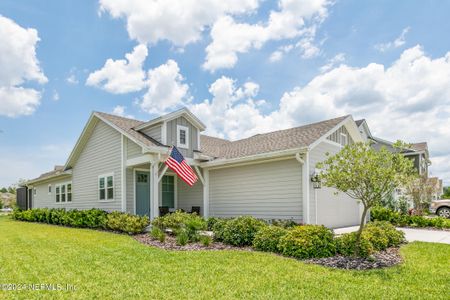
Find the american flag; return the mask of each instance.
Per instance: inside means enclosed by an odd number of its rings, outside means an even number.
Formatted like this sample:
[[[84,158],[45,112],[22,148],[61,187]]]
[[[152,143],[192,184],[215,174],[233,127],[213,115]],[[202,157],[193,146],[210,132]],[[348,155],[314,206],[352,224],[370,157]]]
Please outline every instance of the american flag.
[[[184,181],[190,186],[193,186],[198,179],[195,173],[191,167],[187,164],[185,159],[175,146],[173,146],[171,152],[171,153],[165,162],[166,165],[171,169]]]

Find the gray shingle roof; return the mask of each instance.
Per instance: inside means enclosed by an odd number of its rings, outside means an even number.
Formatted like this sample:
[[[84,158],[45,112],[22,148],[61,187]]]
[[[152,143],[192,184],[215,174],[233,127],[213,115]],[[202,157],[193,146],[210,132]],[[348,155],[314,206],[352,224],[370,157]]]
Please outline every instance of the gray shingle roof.
[[[334,127],[349,116],[341,117],[289,129],[276,131],[263,134],[259,134],[248,138],[235,141],[232,142],[203,135],[201,137],[202,152],[213,157],[224,158],[236,158],[259,154],[291,149],[306,147],[310,145],[325,134]]]
[[[411,148],[417,151],[427,151],[428,149],[427,142],[422,142],[418,143],[415,143],[411,144]]]
[[[355,122],[358,127],[366,120],[364,119],[359,119],[361,120],[356,120]]]
[[[137,140],[145,145],[150,147],[155,146],[162,146],[164,145],[154,139],[143,133],[132,129],[146,122],[133,119],[118,116],[101,112],[96,112],[96,114],[115,125]]]

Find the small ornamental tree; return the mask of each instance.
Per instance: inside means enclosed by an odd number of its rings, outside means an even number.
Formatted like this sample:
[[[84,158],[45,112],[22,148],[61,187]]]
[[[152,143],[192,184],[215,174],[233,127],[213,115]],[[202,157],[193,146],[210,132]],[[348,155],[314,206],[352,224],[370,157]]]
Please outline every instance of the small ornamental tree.
[[[363,204],[363,212],[361,216],[360,226],[356,234],[355,254],[359,256],[359,246],[362,232],[368,210],[384,198],[393,193],[394,189],[398,187],[406,184],[411,180],[415,172],[412,161],[404,157],[400,150],[393,153],[384,148],[378,151],[372,148],[369,143],[355,143],[346,146],[338,153],[329,157],[324,161],[318,164],[317,167],[322,170],[319,176],[324,185],[329,187],[333,187],[345,193],[352,198],[359,201]],[[404,148],[403,144],[398,141],[395,145],[396,149]]]

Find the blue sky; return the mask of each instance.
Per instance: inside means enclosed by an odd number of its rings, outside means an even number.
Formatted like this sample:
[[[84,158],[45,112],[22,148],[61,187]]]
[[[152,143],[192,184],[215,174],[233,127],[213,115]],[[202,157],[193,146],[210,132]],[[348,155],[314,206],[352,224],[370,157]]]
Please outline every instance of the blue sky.
[[[242,138],[260,132],[293,126],[350,113],[355,119],[366,118],[373,134],[386,139],[403,139],[409,142],[428,141],[432,159],[432,173],[450,183],[450,59],[449,20],[450,2],[444,1],[295,1],[232,1],[226,5],[219,1],[197,1],[157,1],[151,4],[145,1],[134,0],[123,6],[116,0],[82,1],[24,1],[2,0],[0,4],[0,31],[3,25],[9,34],[0,35],[0,44],[13,46],[0,47],[0,89],[7,91],[18,88],[32,90],[39,94],[24,100],[20,96],[0,99],[0,186],[13,184],[20,178],[30,178],[52,169],[55,164],[63,165],[92,110],[114,112],[144,120],[185,105],[201,117],[208,126],[208,133],[232,139]],[[136,58],[136,65],[131,69],[125,55]],[[33,35],[25,29],[34,29],[40,40],[26,39]],[[284,22],[281,30],[276,27],[275,17]],[[162,18],[153,15],[150,11],[160,11]],[[113,67],[104,68],[109,58]],[[125,82],[131,86],[127,90],[123,88]],[[183,11],[183,18],[175,14]],[[3,68],[8,64],[15,68]]]

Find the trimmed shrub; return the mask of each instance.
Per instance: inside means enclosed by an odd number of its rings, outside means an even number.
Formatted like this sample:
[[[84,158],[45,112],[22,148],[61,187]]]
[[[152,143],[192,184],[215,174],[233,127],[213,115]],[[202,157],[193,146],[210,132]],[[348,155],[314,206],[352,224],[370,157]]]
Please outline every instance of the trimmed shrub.
[[[253,247],[257,250],[269,252],[277,252],[279,251],[278,247],[280,239],[288,233],[287,229],[277,226],[273,225],[261,228],[256,234],[253,241]]]
[[[375,207],[371,209],[371,221],[387,221],[395,226],[406,227],[423,227],[446,228],[450,228],[450,220],[440,217],[429,218],[422,216],[402,214],[398,212],[393,211],[383,207]]]
[[[142,216],[132,215],[115,211],[108,214],[106,223],[107,229],[123,232],[130,234],[134,234],[143,232],[145,228],[149,225],[149,220],[147,216]]]
[[[209,231],[213,231],[214,226],[220,219],[221,218],[213,217],[209,217],[207,220],[207,230]]]
[[[272,219],[270,223],[272,225],[288,229],[297,226],[301,225],[303,224],[299,224],[292,220]]]
[[[389,244],[389,240],[386,233],[382,228],[375,226],[370,226],[365,228],[364,227],[362,235],[372,244],[374,250],[379,251],[385,250],[388,246]]]
[[[351,233],[347,233],[340,236],[335,239],[336,247],[336,253],[346,256],[355,256],[356,232]],[[363,257],[367,257],[371,255],[374,251],[372,243],[368,240],[368,236],[362,233],[359,248],[359,256]]]
[[[250,216],[242,216],[237,218],[227,221],[224,228],[222,238],[224,243],[236,246],[248,246],[252,245],[254,237],[259,230],[268,225],[263,221]]]
[[[222,242],[223,240],[225,229],[225,227],[227,223],[230,219],[217,219],[213,226],[214,240],[217,241]]]
[[[301,259],[327,257],[335,255],[335,246],[333,236],[333,232],[329,229],[323,226],[313,225],[304,225],[295,227],[288,232],[287,234],[280,238],[279,247],[280,252],[285,255],[295,257]]]
[[[377,228],[382,229],[388,241],[387,247],[385,248],[392,247],[397,247],[406,242],[405,236],[403,232],[399,230],[398,230],[390,223],[386,221],[374,221],[376,222],[371,222],[366,225],[366,230],[370,230],[372,228]]]
[[[201,217],[195,214],[191,214],[180,211],[175,212],[161,217],[156,218],[152,223],[152,225],[157,227],[162,230],[171,229],[174,234],[177,235],[181,232],[185,232],[188,237],[188,241],[195,242],[199,240],[199,236],[198,232],[207,229],[207,222]]]

